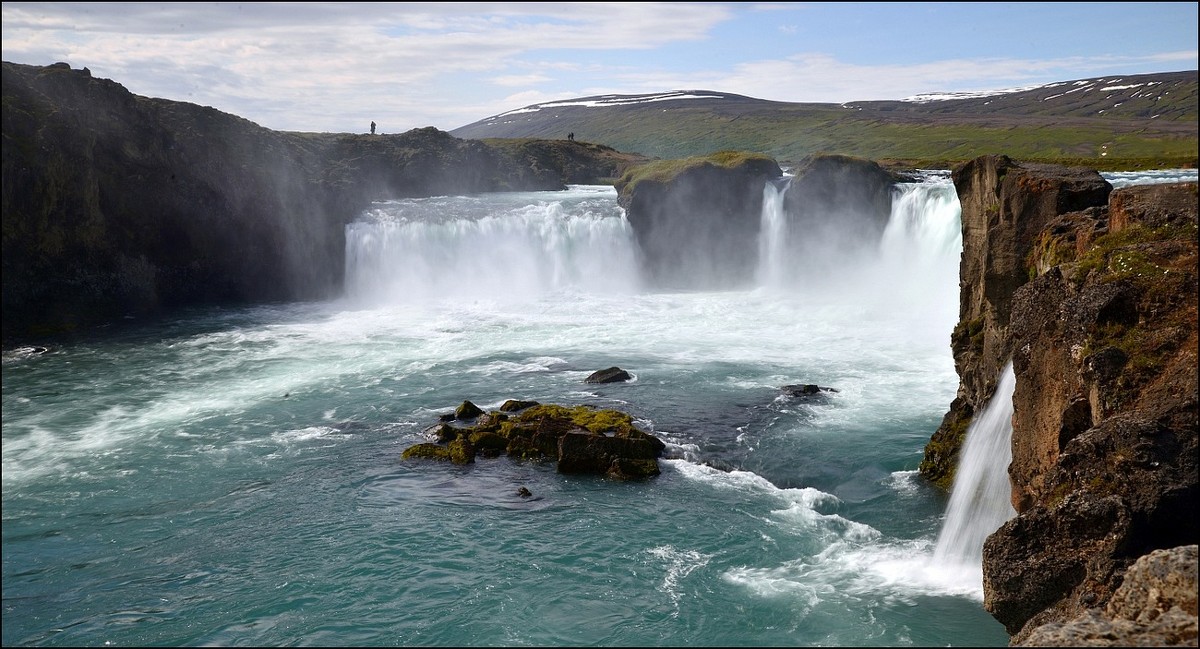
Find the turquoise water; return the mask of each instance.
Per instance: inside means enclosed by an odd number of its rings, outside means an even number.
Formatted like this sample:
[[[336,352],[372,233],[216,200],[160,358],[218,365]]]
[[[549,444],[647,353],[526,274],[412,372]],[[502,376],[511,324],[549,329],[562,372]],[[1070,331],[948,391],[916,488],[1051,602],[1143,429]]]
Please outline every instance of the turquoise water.
[[[77,339],[5,352],[3,370],[3,644],[8,645],[709,645],[985,646],[1007,644],[1005,630],[984,611],[978,578],[932,558],[947,499],[914,472],[958,385],[947,341],[957,317],[958,209],[951,185],[936,178],[899,192],[885,241],[831,274],[810,273],[803,260],[773,254],[767,282],[735,291],[664,293],[644,284],[637,271],[638,251],[610,187],[575,186],[568,191],[405,200],[378,204],[348,231],[347,297],[333,302],[192,311],[163,321],[129,321]],[[426,439],[423,431],[465,398],[490,409],[510,398],[618,407],[669,443],[660,476],[640,484],[556,474],[553,465],[487,458],[465,467],[399,458],[403,448]],[[583,377],[615,364],[636,376],[629,384],[591,385]],[[809,402],[780,392],[789,383],[815,383],[839,390]]]

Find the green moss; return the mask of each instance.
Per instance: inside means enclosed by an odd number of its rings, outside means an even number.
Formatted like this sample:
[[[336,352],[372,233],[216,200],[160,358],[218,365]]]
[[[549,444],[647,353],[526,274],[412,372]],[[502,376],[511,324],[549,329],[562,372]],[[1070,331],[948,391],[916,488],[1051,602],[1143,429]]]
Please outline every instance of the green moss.
[[[632,417],[625,413],[610,409],[599,409],[584,405],[570,407],[542,404],[530,408],[515,416],[514,420],[521,423],[535,422],[544,418],[569,421],[576,426],[597,434],[609,432],[626,437],[636,430],[632,423]]]
[[[471,433],[468,438],[471,444],[479,451],[496,450],[502,451],[508,446],[508,439],[498,433],[484,430]]]
[[[1029,281],[1035,279],[1039,273],[1039,268],[1047,269],[1075,261],[1076,253],[1074,242],[1055,235],[1052,231],[1043,231],[1039,236],[1025,259]]]
[[[1170,240],[1197,241],[1197,225],[1193,222],[1183,224],[1175,224],[1153,227],[1136,224],[1118,232],[1105,234],[1097,238],[1090,249],[1080,257],[1077,277],[1080,282],[1091,272],[1098,271],[1102,274],[1101,280],[1108,282],[1128,278],[1138,284],[1155,284],[1168,273],[1168,269],[1157,265],[1141,251],[1128,249],[1138,245]]]
[[[405,449],[402,454],[402,459],[429,459],[449,461],[451,459],[449,449],[434,443],[420,443]]]
[[[955,419],[932,436],[924,450],[924,457],[919,467],[920,473],[938,487],[948,490],[952,487],[956,472],[959,455],[973,417],[963,416]]]
[[[475,447],[469,440],[461,436],[450,442],[447,450],[449,458],[453,463],[462,465],[473,463],[475,454]]]
[[[1155,227],[1137,225],[1099,237],[1090,250],[1079,258],[1074,280],[1081,285],[1087,282],[1122,283],[1129,287],[1128,294],[1136,299],[1136,315],[1095,325],[1087,332],[1083,352],[1087,356],[1110,347],[1120,350],[1127,359],[1105,403],[1105,409],[1119,409],[1137,400],[1139,389],[1160,373],[1181,344],[1184,331],[1194,330],[1194,305],[1196,297],[1195,246],[1197,234],[1196,223],[1191,222]],[[1189,252],[1172,245],[1160,246],[1159,242],[1183,242],[1192,244]]]
[[[750,162],[775,163],[774,158],[765,154],[725,150],[710,154],[677,159],[657,160],[630,167],[626,170],[617,183],[618,188],[624,188],[622,192],[632,192],[639,183],[648,181],[665,184],[684,172],[693,169],[710,166],[732,169]]]
[[[1074,491],[1073,486],[1067,482],[1061,482],[1054,486],[1046,500],[1046,504],[1048,508],[1052,509],[1061,504],[1064,499]]]
[[[985,321],[982,317],[970,320],[960,320],[951,334],[952,349],[957,353],[969,351],[981,352],[984,344]]]

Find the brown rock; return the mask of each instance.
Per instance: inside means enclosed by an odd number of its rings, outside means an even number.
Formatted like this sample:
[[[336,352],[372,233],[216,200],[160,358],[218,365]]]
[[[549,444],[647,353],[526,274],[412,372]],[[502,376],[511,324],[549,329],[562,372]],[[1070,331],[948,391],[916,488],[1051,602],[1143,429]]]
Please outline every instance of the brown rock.
[[[1127,571],[1122,583],[1104,609],[1092,608],[1065,622],[1053,622],[1034,628],[1019,642],[1019,646],[1063,646],[1072,647],[1095,646],[1197,646],[1197,545],[1189,545],[1166,550],[1157,550],[1141,557]]]

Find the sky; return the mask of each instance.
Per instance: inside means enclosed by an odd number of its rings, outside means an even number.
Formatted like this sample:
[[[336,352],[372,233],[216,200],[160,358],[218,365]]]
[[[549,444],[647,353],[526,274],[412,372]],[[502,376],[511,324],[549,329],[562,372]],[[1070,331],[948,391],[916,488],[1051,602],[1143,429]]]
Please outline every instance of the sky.
[[[977,3],[554,3],[49,3],[2,2],[2,60],[43,66],[61,61],[119,83],[135,94],[211,106],[277,131],[366,132],[373,120],[382,134],[429,126],[448,131],[500,113],[543,102],[607,94],[637,94],[681,90],[711,90],[787,102],[840,102],[907,98],[919,94],[1010,89],[1101,76],[1197,70],[1197,2]]]

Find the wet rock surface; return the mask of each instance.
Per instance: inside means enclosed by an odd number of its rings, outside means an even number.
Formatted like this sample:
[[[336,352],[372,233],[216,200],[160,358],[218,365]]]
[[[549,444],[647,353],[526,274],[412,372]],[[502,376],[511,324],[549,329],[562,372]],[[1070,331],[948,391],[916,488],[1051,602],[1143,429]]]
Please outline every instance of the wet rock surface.
[[[662,456],[666,445],[656,437],[634,426],[631,416],[623,412],[584,405],[566,406],[509,400],[504,404],[509,410],[476,414],[470,426],[458,427],[444,423],[431,427],[425,433],[437,441],[416,444],[405,450],[401,458],[442,460],[462,465],[474,463],[477,457],[491,458],[506,455],[516,460],[554,461],[559,473],[601,475],[620,480],[639,480],[659,475],[658,458]]]

